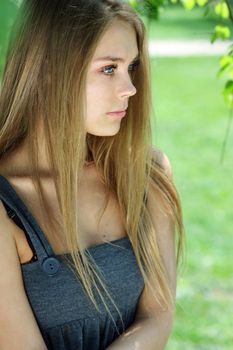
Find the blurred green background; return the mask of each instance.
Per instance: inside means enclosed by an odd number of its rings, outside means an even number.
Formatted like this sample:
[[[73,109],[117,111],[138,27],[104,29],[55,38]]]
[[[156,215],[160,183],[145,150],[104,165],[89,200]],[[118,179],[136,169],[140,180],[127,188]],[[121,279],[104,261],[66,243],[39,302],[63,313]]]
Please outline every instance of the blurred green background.
[[[224,84],[224,79],[216,79],[219,56],[194,57],[151,57],[151,75],[153,90],[153,123],[154,127],[153,134],[154,144],[163,150],[168,156],[171,162],[174,179],[181,197],[186,235],[186,260],[179,273],[177,293],[177,311],[173,330],[167,345],[166,350],[223,350],[233,349],[233,280],[232,276],[233,228],[233,160],[233,130],[230,130],[223,163],[219,160],[228,122],[228,110],[221,94]],[[213,16],[205,20],[202,9],[195,9],[188,11],[179,6],[164,8],[159,20],[152,23],[149,32],[149,39],[190,39],[209,39],[214,26],[219,21]],[[0,67],[2,67],[10,28],[17,10],[15,3],[9,0],[0,3]]]
[[[13,23],[18,10],[17,1],[15,0],[0,0],[0,77],[1,77],[3,66],[5,61],[5,57],[9,36],[11,27]]]
[[[220,162],[222,148],[228,124],[229,110],[224,103],[222,92],[225,82],[223,78],[217,80],[216,75],[219,68],[219,56],[169,57],[151,58],[154,116],[154,143],[167,154],[171,162],[174,179],[181,197],[186,235],[186,245],[185,262],[179,273],[177,293],[177,309],[173,332],[170,337],[166,349],[171,350],[223,350],[233,349],[233,275],[232,271],[233,231],[233,132],[231,127],[226,146],[223,162]],[[180,7],[171,7],[163,11],[159,21],[151,23],[149,39],[181,39],[190,40],[209,39],[214,26],[219,21],[214,17],[204,20],[203,9],[196,8],[190,12]]]

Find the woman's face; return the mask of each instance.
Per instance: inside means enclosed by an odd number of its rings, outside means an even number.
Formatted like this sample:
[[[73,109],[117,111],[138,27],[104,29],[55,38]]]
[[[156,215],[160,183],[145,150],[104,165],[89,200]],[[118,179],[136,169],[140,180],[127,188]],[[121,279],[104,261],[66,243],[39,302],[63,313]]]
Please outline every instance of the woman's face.
[[[130,72],[136,66],[132,63],[138,54],[138,50],[135,30],[127,23],[119,20],[115,20],[105,33],[97,47],[87,73],[86,100],[87,105],[86,126],[87,133],[99,136],[110,136],[114,135],[119,131],[122,117],[106,114],[110,112],[121,111],[127,109],[130,96],[136,95],[136,89],[131,81]],[[119,58],[120,60],[114,60],[109,57]],[[124,118],[127,118],[127,112],[126,114]]]

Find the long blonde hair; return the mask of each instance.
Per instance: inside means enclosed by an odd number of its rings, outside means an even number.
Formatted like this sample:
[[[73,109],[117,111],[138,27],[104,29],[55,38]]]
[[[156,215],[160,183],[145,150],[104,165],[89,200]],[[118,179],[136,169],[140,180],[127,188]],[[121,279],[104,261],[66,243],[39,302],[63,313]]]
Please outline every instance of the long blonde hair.
[[[18,17],[12,31],[3,74],[0,99],[0,158],[4,158],[27,138],[30,152],[31,175],[46,212],[50,213],[42,191],[38,163],[38,141],[35,132],[39,124],[39,117],[43,119],[48,158],[51,167],[62,219],[62,228],[72,260],[71,267],[80,279],[87,294],[99,311],[93,292],[94,285],[109,313],[109,310],[102,293],[96,283],[96,277],[106,293],[115,305],[98,273],[98,269],[88,254],[80,249],[79,228],[77,213],[79,186],[85,160],[93,160],[108,192],[116,196],[124,221],[126,230],[146,285],[148,285],[156,299],[166,306],[172,301],[166,271],[159,253],[156,229],[152,223],[151,215],[142,197],[153,187],[164,199],[165,204],[163,210],[168,212],[175,224],[177,235],[177,262],[180,256],[183,232],[181,206],[176,189],[152,151],[152,140],[150,116],[151,104],[150,68],[146,34],[142,20],[126,3],[115,0],[92,1],[88,0],[49,1],[45,0],[24,0],[21,6]],[[116,136],[101,137],[85,133],[85,112],[84,95],[87,70],[99,41],[114,19],[119,19],[131,24],[135,30],[140,58],[140,64],[131,76],[138,93],[130,99],[126,118],[122,120],[120,130]]]

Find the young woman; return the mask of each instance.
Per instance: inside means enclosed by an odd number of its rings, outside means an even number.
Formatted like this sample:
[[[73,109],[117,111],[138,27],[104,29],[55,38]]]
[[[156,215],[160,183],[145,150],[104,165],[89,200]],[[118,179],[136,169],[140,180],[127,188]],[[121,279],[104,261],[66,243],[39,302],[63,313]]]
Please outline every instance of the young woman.
[[[24,0],[13,29],[3,75],[0,99],[0,330],[0,350],[10,349],[19,350],[135,349],[140,350],[163,349],[171,331],[174,308],[176,281],[176,267],[182,244],[182,217],[179,198],[172,180],[171,169],[167,156],[152,145],[150,117],[151,105],[150,76],[147,41],[143,22],[125,2],[114,0]]]

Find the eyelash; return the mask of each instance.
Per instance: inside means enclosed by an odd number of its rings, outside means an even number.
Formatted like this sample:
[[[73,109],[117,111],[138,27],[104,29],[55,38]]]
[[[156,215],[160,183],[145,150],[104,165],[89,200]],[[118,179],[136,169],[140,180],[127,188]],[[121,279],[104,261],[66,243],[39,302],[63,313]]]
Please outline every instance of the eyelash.
[[[108,66],[103,67],[103,69],[101,71],[102,73],[108,76],[112,76],[113,74],[114,73],[109,74],[104,72],[105,69],[117,69],[117,65],[112,65]],[[139,64],[139,62],[136,62],[130,65],[130,66],[133,68],[129,70],[130,72],[134,71]]]

